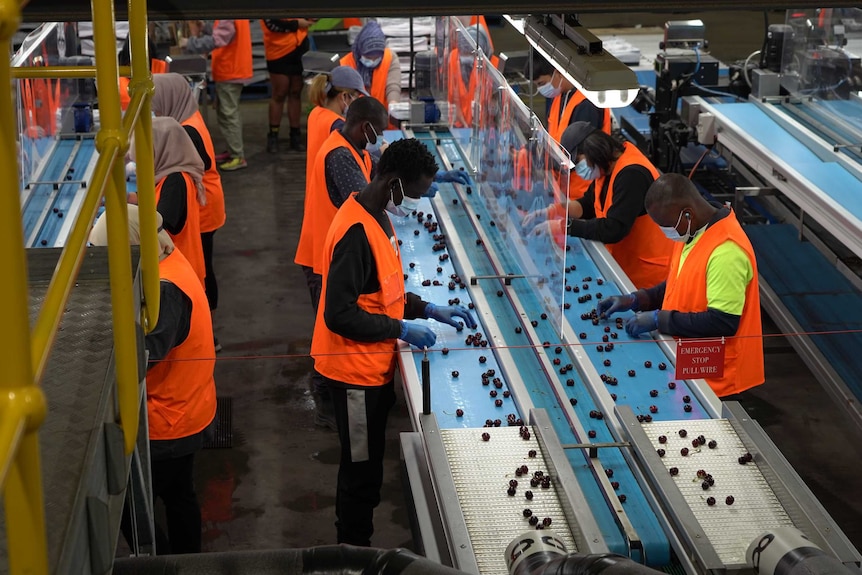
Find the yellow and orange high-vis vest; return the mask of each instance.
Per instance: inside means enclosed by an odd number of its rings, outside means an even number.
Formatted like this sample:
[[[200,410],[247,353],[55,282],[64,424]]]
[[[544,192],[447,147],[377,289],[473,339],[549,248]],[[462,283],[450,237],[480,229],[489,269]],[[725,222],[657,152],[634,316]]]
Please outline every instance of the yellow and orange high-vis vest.
[[[745,252],[752,266],[753,276],[745,291],[745,302],[736,335],[726,339],[725,362],[723,377],[719,379],[706,379],[713,391],[720,397],[738,393],[763,383],[765,379],[757,264],[752,246],[732,211],[728,216],[708,227],[689,252],[681,269],[679,265],[684,244],[677,241],[672,257],[662,309],[687,313],[707,311],[706,273],[710,256],[716,248],[727,241],[732,241]]]
[[[378,100],[386,109],[388,114],[388,101],[386,93],[389,71],[392,62],[393,54],[391,50],[387,47],[384,51],[380,64],[373,70],[371,87],[366,87],[370,96]],[[347,66],[357,69],[357,64],[352,52],[340,59],[340,65]]]
[[[196,273],[202,286],[204,285],[205,269],[200,231],[200,213],[196,185],[190,174],[183,172],[179,172],[184,178],[186,190],[187,214],[184,229],[178,234],[169,234],[175,245],[185,257]],[[163,185],[167,177],[165,177],[156,184],[155,191],[155,200],[157,207]]]
[[[671,254],[674,247],[673,242],[666,237],[658,226],[646,213],[637,217],[627,236],[615,244],[606,244],[609,251],[637,288],[648,288],[663,282],[667,277]],[[603,178],[595,180],[595,213],[597,218],[605,218],[613,203],[614,182],[617,175],[624,168],[631,165],[643,166],[651,173],[654,179],[659,176],[659,172],[643,154],[633,144],[625,143],[623,153],[617,160],[612,171],[604,203],[601,202],[600,193],[604,186]]]
[[[150,440],[168,440],[184,438],[200,432],[212,422],[216,411],[216,392],[214,378],[215,355],[212,325],[208,302],[203,288],[190,264],[179,250],[175,250],[159,263],[160,280],[173,283],[191,300],[192,310],[188,336],[168,353],[163,361],[158,362],[147,372],[146,383],[149,436]]]
[[[251,78],[253,74],[252,47],[250,28],[250,22],[246,19],[234,20],[235,32],[233,40],[226,46],[215,48],[211,54],[212,59],[211,64],[213,82],[221,82]],[[219,21],[215,21],[216,27]]]
[[[363,226],[375,261],[380,288],[376,293],[358,295],[357,305],[368,313],[385,315],[397,320],[403,319],[406,300],[401,259],[396,237],[389,238],[376,220],[356,200],[355,195],[347,199],[336,215],[325,241],[325,261],[323,272],[322,295],[315,324],[311,353],[315,361],[315,369],[325,377],[349,384],[367,386],[382,386],[393,380],[398,339],[393,338],[377,342],[362,342],[345,338],[334,333],[325,325],[325,296],[328,284],[328,273],[334,248],[350,228],[358,223]]]
[[[340,146],[350,150],[358,167],[365,177],[366,182],[370,182],[372,164],[370,156],[365,150],[357,151],[344,137],[339,131],[333,131],[318,152],[316,156],[311,178],[306,184],[305,208],[300,236],[294,263],[302,266],[311,267],[315,273],[322,274],[325,256],[323,243],[338,208],[332,203],[326,186],[325,163],[326,154]]]
[[[206,205],[200,207],[200,215],[199,219],[201,232],[209,232],[214,231],[222,227],[226,220],[226,216],[224,194],[221,179],[215,161],[214,148],[210,134],[199,111],[195,113],[184,121],[181,125],[193,127],[200,135],[210,160],[210,168],[204,172],[202,180],[206,195]]]

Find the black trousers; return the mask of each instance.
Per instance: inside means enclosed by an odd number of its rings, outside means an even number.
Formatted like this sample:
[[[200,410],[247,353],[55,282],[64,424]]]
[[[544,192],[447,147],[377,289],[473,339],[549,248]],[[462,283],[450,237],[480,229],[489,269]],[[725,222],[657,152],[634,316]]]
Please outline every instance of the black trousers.
[[[319,306],[322,288],[322,276],[313,272],[313,267],[301,266],[306,278],[307,285],[309,289],[313,310],[316,318]],[[324,399],[329,398],[329,390],[325,383],[323,376],[313,369],[311,379],[314,392]]]
[[[326,379],[333,401],[341,448],[341,453],[336,496],[337,542],[361,546],[370,546],[373,529],[373,510],[379,503],[382,484],[386,426],[388,415],[396,399],[393,382],[377,387],[345,387],[344,383]]]
[[[205,268],[205,290],[209,305],[210,310],[216,310],[218,306],[218,286],[213,267],[213,247],[215,231],[201,233],[201,238]]]
[[[201,513],[194,487],[193,474],[194,453],[185,456],[161,460],[152,462],[152,484],[154,500],[161,498],[165,506],[167,525],[167,538],[160,528],[156,525],[156,550],[158,554],[201,553]]]

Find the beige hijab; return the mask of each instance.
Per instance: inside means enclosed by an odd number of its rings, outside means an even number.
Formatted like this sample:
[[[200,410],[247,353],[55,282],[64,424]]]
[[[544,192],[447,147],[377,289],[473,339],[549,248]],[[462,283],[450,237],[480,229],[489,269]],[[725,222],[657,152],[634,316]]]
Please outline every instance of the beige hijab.
[[[171,73],[165,74],[153,74],[153,80],[155,88],[152,100],[152,110],[158,116],[166,116],[171,117],[181,123],[198,111],[198,106],[188,81],[181,74]]]
[[[96,246],[106,246],[108,241],[107,228],[107,212],[104,212],[97,220],[91,231],[89,238],[89,242]],[[137,205],[127,204],[128,214],[128,221],[130,245],[140,245],[140,227],[139,208]],[[174,250],[174,245],[167,231],[162,229],[162,216],[156,211],[156,221],[159,229],[158,238],[160,250],[159,255],[159,260],[163,259]]]
[[[183,127],[174,119],[170,117],[158,117],[152,119],[155,177],[157,183],[173,172],[185,172],[191,176],[197,187],[197,197],[201,206],[207,204],[202,179],[204,172],[204,165],[197,150]],[[131,141],[129,155],[132,161],[137,161],[135,137]]]

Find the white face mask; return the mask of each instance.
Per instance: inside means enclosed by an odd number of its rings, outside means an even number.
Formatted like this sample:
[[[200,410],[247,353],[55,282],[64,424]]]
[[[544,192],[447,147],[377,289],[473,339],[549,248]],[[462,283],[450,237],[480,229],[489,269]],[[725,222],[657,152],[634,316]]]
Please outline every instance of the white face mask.
[[[551,99],[555,98],[560,95],[562,90],[560,86],[554,86],[553,82],[556,72],[553,73],[549,82],[548,82],[538,87],[538,93],[542,96],[546,98]]]
[[[597,179],[601,173],[598,166],[589,166],[585,158],[584,158],[575,165],[575,172],[577,176],[584,180],[589,181]]]
[[[379,155],[381,146],[388,144],[385,138],[377,134],[376,130],[373,126],[369,124],[375,137],[375,141],[373,143],[365,132],[364,134],[367,142],[365,147],[366,151],[372,154]]]
[[[385,208],[386,211],[393,215],[400,217],[409,217],[418,205],[419,200],[407,197],[404,193],[401,180],[399,177],[398,182],[402,196],[401,204],[397,205],[394,202],[394,190],[390,187],[390,198]]]
[[[684,210],[680,212],[680,214],[675,226],[671,227],[659,226],[662,231],[669,240],[680,242],[688,242],[691,237],[691,220],[689,215],[688,220],[687,230],[684,235],[680,235],[677,229],[682,219]]]
[[[362,65],[368,68],[375,68],[379,66],[382,60],[382,56],[374,59],[371,59],[361,56],[360,61]]]

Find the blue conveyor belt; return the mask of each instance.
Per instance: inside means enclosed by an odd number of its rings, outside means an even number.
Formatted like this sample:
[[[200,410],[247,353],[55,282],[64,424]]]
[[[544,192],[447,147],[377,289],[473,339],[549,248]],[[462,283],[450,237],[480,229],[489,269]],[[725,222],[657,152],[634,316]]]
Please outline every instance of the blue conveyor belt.
[[[790,224],[744,227],[756,252],[759,273],[806,332],[846,330],[862,330],[862,295],[811,243],[798,241],[798,230]],[[862,332],[827,335],[812,335],[811,339],[851,392],[862,402],[862,382],[858,376],[862,371]]]

